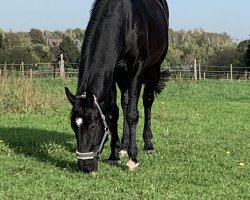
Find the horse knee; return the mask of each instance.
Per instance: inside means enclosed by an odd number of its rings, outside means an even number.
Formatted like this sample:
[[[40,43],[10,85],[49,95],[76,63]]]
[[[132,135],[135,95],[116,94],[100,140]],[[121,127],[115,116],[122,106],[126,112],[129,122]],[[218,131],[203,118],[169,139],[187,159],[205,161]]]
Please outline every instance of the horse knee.
[[[126,108],[127,108],[128,104],[128,98],[129,100],[128,95],[123,95],[121,99],[121,104],[123,109]]]
[[[128,112],[126,116],[126,121],[127,119],[128,124],[137,124],[139,120],[139,112],[137,111],[135,112]]]

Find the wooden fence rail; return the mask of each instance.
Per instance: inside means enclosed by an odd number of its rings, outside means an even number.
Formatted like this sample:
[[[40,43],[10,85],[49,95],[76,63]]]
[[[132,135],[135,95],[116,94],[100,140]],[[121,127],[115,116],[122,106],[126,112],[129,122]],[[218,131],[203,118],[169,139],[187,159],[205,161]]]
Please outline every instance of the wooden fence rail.
[[[203,66],[195,60],[194,59],[194,64],[190,66],[171,67],[167,67],[171,74],[170,79],[184,79],[197,81],[198,80],[214,79],[237,80],[250,80],[250,68],[236,67],[232,65],[227,67],[209,66]],[[27,64],[23,62],[19,64],[13,63],[9,64],[5,63],[0,65],[0,77],[6,75],[10,75],[30,77],[32,78],[51,77],[57,78],[58,77],[64,78],[65,77],[77,77],[78,71],[78,63],[69,63],[65,62],[61,54],[61,60],[57,63],[41,63]],[[223,68],[225,70],[219,70]],[[74,66],[74,68],[71,67]]]

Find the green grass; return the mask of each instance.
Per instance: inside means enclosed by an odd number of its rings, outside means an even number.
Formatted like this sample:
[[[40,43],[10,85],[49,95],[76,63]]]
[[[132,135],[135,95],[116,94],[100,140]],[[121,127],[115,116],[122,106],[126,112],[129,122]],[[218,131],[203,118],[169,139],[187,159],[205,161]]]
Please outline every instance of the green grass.
[[[95,175],[80,173],[76,168],[76,161],[74,155],[76,142],[69,123],[70,106],[64,95],[64,85],[69,86],[73,92],[76,88],[76,79],[66,80],[34,80],[34,86],[45,96],[49,92],[56,96],[60,106],[55,107],[50,97],[48,104],[54,108],[42,107],[38,111],[34,112],[27,110],[14,114],[9,111],[0,116],[0,199],[115,199],[224,199],[250,199],[250,82],[244,82],[208,81],[196,83],[190,82],[168,83],[165,90],[160,94],[154,103],[152,125],[154,136],[154,144],[157,151],[152,155],[143,154],[142,130],[143,116],[141,115],[137,133],[137,138],[139,149],[140,168],[135,172],[128,172],[125,167],[127,160],[123,158],[121,167],[110,166],[105,160],[111,152],[107,143],[99,165],[99,172]],[[244,167],[239,166],[240,161],[245,163]],[[140,101],[140,113],[143,113],[142,106]],[[121,119],[119,125],[121,133]]]

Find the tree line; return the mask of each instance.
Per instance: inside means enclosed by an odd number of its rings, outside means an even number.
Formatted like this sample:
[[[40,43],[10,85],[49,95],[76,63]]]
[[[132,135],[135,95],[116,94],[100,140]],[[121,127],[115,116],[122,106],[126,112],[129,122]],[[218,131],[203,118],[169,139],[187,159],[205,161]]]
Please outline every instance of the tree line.
[[[250,68],[250,40],[245,40],[238,43],[233,40],[228,33],[210,33],[205,31],[201,28],[194,28],[196,29],[185,31],[186,30],[175,31],[171,29],[169,31],[169,50],[166,58],[164,64],[173,68],[176,67],[189,66],[193,64],[193,60],[196,59],[204,66],[217,66],[223,69],[223,67],[233,64],[234,66],[245,70]],[[66,63],[72,63],[72,67],[74,67],[73,63],[79,63],[81,46],[84,36],[84,30],[79,28],[73,29],[67,29],[64,31],[43,31],[33,28],[28,32],[14,32],[11,30],[6,32],[0,29],[0,63],[18,63],[22,62],[29,63],[37,63],[41,62],[45,63],[50,62],[56,62],[63,53]]]
[[[42,30],[32,28],[29,32],[13,32],[12,30],[5,32],[0,29],[0,64],[7,63],[22,63],[20,62],[29,63],[43,63],[58,62],[61,54],[63,54],[66,62],[73,64],[79,62],[81,45],[84,35],[84,30],[78,28],[74,29],[68,29],[64,31],[40,31]]]

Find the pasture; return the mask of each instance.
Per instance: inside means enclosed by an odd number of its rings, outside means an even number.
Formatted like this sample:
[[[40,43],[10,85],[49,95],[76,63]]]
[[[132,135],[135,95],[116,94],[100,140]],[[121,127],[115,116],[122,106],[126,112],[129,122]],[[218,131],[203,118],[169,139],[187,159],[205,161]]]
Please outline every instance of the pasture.
[[[250,86],[250,82],[208,81],[203,81],[196,83],[189,81],[177,81],[169,82],[164,90],[157,98],[153,107],[152,116],[152,127],[156,152],[150,156],[143,153],[142,127],[143,117],[142,103],[140,101],[140,119],[137,131],[137,139],[139,147],[139,157],[140,165],[139,170],[130,173],[125,166],[127,159],[122,157],[122,166],[111,166],[104,160],[108,157],[110,150],[108,141],[105,146],[99,165],[99,170],[96,175],[80,173],[76,168],[75,151],[76,141],[69,122],[70,106],[64,94],[64,86],[68,86],[73,92],[76,88],[76,79],[54,79],[12,80],[1,80],[0,93],[0,199],[156,199],[250,199]],[[122,118],[119,122],[120,134],[122,127]]]

